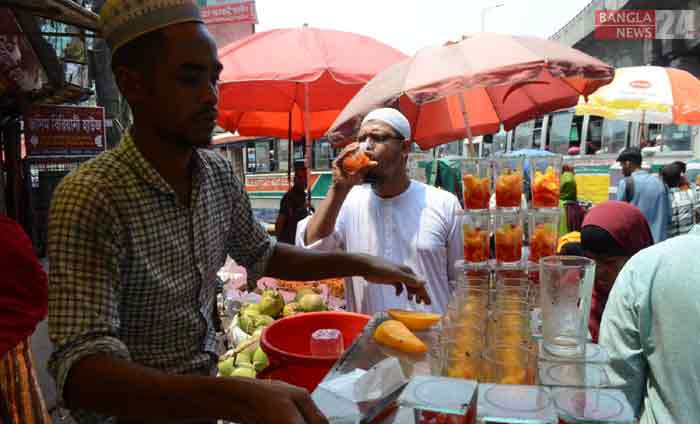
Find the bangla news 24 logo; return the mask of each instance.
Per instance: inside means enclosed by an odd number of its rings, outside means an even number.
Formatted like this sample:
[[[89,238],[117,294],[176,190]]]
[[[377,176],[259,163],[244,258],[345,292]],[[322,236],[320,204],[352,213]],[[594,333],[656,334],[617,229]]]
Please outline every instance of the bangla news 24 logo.
[[[640,9],[621,9],[617,10],[595,10],[595,22],[594,39],[599,40],[633,40],[656,39],[695,39],[700,37],[700,14],[693,10],[662,10]]]

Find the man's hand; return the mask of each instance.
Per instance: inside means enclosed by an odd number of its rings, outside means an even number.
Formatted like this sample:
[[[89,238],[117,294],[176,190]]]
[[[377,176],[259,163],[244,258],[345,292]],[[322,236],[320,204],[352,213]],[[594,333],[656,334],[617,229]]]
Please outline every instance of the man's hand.
[[[288,424],[324,424],[329,423],[313,402],[308,391],[302,388],[278,381],[270,381],[250,379],[246,379],[251,385],[249,392],[250,407],[244,410],[239,419],[243,424],[260,424],[265,423]]]
[[[352,187],[361,183],[369,170],[377,166],[377,162],[373,161],[369,162],[368,166],[353,174],[349,174],[343,169],[342,164],[345,158],[355,153],[360,147],[359,143],[355,142],[345,147],[333,163],[332,169],[333,173],[333,184],[335,187],[349,191]]]
[[[373,283],[393,285],[396,289],[396,296],[400,295],[404,286],[407,288],[407,293],[409,300],[413,300],[427,304],[431,304],[431,300],[425,288],[425,281],[416,275],[410,267],[393,264],[371,255],[364,255],[368,266],[369,271],[363,276],[367,281]]]

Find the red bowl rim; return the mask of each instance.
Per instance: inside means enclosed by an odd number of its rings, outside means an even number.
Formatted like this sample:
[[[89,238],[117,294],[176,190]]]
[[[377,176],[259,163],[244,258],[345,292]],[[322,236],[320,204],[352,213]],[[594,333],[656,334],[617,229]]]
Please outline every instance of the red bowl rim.
[[[263,349],[276,355],[291,358],[296,363],[302,363],[312,361],[316,363],[328,363],[333,364],[337,361],[338,357],[331,357],[323,358],[287,352],[274,347],[270,342],[268,338],[268,330],[282,321],[308,318],[315,316],[352,316],[366,319],[368,324],[372,317],[368,315],[352,312],[330,311],[322,311],[318,312],[313,312],[298,314],[287,317],[277,320],[263,330],[261,337],[261,342]]]

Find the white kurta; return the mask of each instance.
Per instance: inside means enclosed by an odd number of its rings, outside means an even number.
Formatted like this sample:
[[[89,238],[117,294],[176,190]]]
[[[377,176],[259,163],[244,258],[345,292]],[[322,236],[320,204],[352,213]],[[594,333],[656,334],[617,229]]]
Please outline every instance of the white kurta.
[[[462,208],[453,194],[413,180],[408,189],[400,195],[385,200],[373,193],[370,185],[356,186],[351,190],[342,206],[332,234],[308,246],[303,241],[310,216],[298,223],[296,244],[303,247],[328,251],[339,250],[376,255],[392,262],[409,266],[426,281],[427,290],[432,300],[432,305],[418,305],[408,300],[405,291],[397,298],[393,285],[368,284],[362,277],[353,277],[346,280],[346,300],[348,310],[369,314],[384,311],[389,308],[414,309],[445,313],[450,294],[448,281],[457,279],[454,262],[463,258],[463,245],[461,225]]]

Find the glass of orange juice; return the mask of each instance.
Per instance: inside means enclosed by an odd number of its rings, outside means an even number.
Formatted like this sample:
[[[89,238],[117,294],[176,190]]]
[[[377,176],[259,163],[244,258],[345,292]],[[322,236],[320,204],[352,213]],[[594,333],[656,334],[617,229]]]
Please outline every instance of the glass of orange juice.
[[[491,160],[487,159],[463,159],[461,164],[464,205],[465,209],[472,210],[488,209],[492,188],[492,165]]]
[[[532,204],[533,208],[558,208],[560,197],[560,178],[562,166],[562,156],[543,156],[530,158],[529,166],[530,172],[530,185],[532,193]]]
[[[483,353],[482,374],[480,381],[487,383],[522,385],[529,385],[534,384],[534,377],[529,369],[530,363],[533,359],[528,349],[524,347],[513,345],[499,345],[487,348]]]
[[[498,211],[494,213],[494,228],[495,248],[496,258],[499,264],[504,265],[519,265],[522,258],[523,236],[523,213],[519,210],[511,211]]]
[[[522,200],[524,177],[524,159],[521,157],[502,157],[494,160],[494,170],[496,177],[495,183],[496,203],[497,207],[502,208],[520,208],[522,204]]]
[[[542,209],[529,212],[529,260],[533,262],[538,263],[541,258],[555,255],[558,239],[558,233],[560,214],[559,209]]]
[[[489,261],[490,253],[490,215],[488,210],[480,211],[466,211],[463,218],[464,259],[466,263],[484,264]]]

